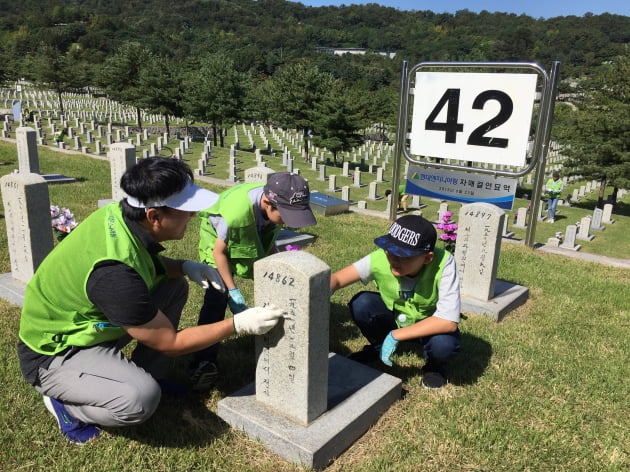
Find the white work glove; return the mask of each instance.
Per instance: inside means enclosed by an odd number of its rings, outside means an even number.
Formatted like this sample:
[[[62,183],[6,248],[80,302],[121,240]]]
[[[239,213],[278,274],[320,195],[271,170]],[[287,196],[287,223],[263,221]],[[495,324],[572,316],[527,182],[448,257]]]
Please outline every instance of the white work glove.
[[[234,329],[237,334],[248,334],[261,335],[266,333],[273,328],[284,315],[284,310],[273,305],[263,307],[253,307],[233,316]]]
[[[214,268],[206,264],[189,260],[185,260],[182,265],[182,269],[186,276],[192,281],[196,283],[206,290],[211,285],[215,289],[222,293],[225,292],[225,285],[218,271]]]

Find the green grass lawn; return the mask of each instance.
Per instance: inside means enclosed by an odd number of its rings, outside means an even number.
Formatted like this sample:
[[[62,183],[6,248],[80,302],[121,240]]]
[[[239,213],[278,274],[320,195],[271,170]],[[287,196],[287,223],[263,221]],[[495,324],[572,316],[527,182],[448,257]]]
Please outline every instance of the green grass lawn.
[[[483,316],[470,315],[462,323],[462,353],[452,365],[449,385],[437,393],[421,388],[421,354],[415,347],[402,344],[394,359],[394,367],[376,366],[402,379],[404,394],[376,423],[326,470],[335,471],[624,471],[630,469],[630,431],[628,397],[628,364],[630,360],[630,271],[545,253],[515,244],[503,244],[497,277],[530,288],[529,300],[498,324]],[[300,467],[287,463],[241,432],[230,429],[216,414],[217,402],[254,379],[255,363],[252,338],[237,337],[224,342],[220,359],[222,374],[217,389],[205,394],[189,394],[180,399],[164,398],[156,414],[146,424],[126,429],[107,429],[99,440],[82,448],[65,442],[38,395],[21,377],[15,352],[20,309],[0,299],[0,370],[4,384],[0,398],[0,443],[4,446],[0,470],[50,471],[299,471]],[[51,203],[70,207],[80,221],[96,208],[96,202],[111,195],[108,162],[77,155],[40,150],[41,173],[61,173],[78,178],[75,184],[49,186]],[[304,229],[315,236],[315,242],[305,249],[327,263],[334,272],[373,249],[373,238],[386,232],[388,220],[353,213],[318,218],[318,225]],[[337,291],[331,299],[330,350],[345,355],[362,347],[365,341],[350,319],[346,305],[354,293],[364,288],[360,284]],[[627,203],[621,203],[615,222],[582,249],[613,257],[630,258],[629,243],[630,218]],[[198,220],[192,220],[185,240],[166,243],[168,256],[197,258]],[[202,290],[193,285],[182,319],[182,327],[194,325],[202,300]],[[15,146],[0,141],[0,176],[16,168]],[[10,272],[4,219],[0,217],[0,273]],[[587,202],[560,211],[572,223],[593,211]],[[173,359],[172,376],[182,379],[186,376],[187,357]],[[536,240],[545,243],[552,226],[540,222]],[[253,283],[245,281],[240,285],[247,300],[253,297]],[[424,213],[432,217],[438,206],[429,201]],[[218,192],[221,187],[202,184]]]

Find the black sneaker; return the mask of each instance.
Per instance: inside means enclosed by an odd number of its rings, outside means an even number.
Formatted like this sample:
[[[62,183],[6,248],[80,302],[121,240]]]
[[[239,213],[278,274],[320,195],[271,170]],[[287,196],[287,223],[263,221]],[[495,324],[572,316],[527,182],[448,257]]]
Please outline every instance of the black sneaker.
[[[422,370],[423,375],[422,382],[423,387],[430,389],[439,389],[443,387],[447,382],[446,378],[442,370],[428,365],[425,365]]]
[[[350,359],[363,364],[367,364],[375,362],[379,359],[379,352],[371,345],[365,345],[361,351],[358,351],[347,356],[349,360]]]
[[[219,372],[216,364],[211,361],[201,361],[193,370],[190,376],[189,381],[193,390],[208,390],[214,386],[218,378]]]

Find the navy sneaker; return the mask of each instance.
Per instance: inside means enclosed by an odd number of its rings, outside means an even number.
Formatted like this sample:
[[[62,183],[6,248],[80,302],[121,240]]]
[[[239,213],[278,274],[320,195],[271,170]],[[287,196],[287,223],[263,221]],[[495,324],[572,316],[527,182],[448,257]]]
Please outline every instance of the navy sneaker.
[[[193,368],[189,380],[191,386],[193,390],[198,391],[211,389],[216,383],[218,379],[219,373],[217,365],[211,361],[201,361],[197,366]]]
[[[63,435],[71,442],[78,445],[83,445],[90,440],[99,436],[100,431],[96,426],[87,424],[78,420],[71,416],[62,403],[55,399],[47,396],[43,396],[43,400],[46,407],[56,419]]]
[[[446,385],[447,382],[445,373],[443,367],[432,364],[426,364],[422,369],[423,376],[422,380],[422,384],[424,388],[431,389],[439,389]]]

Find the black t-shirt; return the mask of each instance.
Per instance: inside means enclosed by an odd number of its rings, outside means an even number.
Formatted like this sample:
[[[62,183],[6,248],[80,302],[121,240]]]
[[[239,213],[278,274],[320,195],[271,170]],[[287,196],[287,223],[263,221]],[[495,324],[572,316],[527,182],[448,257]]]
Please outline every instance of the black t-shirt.
[[[152,301],[149,290],[143,279],[133,268],[117,261],[105,260],[96,265],[88,280],[86,289],[89,300],[102,311],[112,325],[117,326],[139,326],[149,322],[156,316],[158,308]],[[33,351],[20,340],[18,344],[18,356],[23,375],[30,384],[36,384],[39,367],[48,367],[54,356],[43,355]],[[155,258],[159,258],[158,253],[165,249],[158,242],[137,223],[125,219],[126,224],[132,232]],[[156,263],[158,274],[163,273],[162,265]]]

